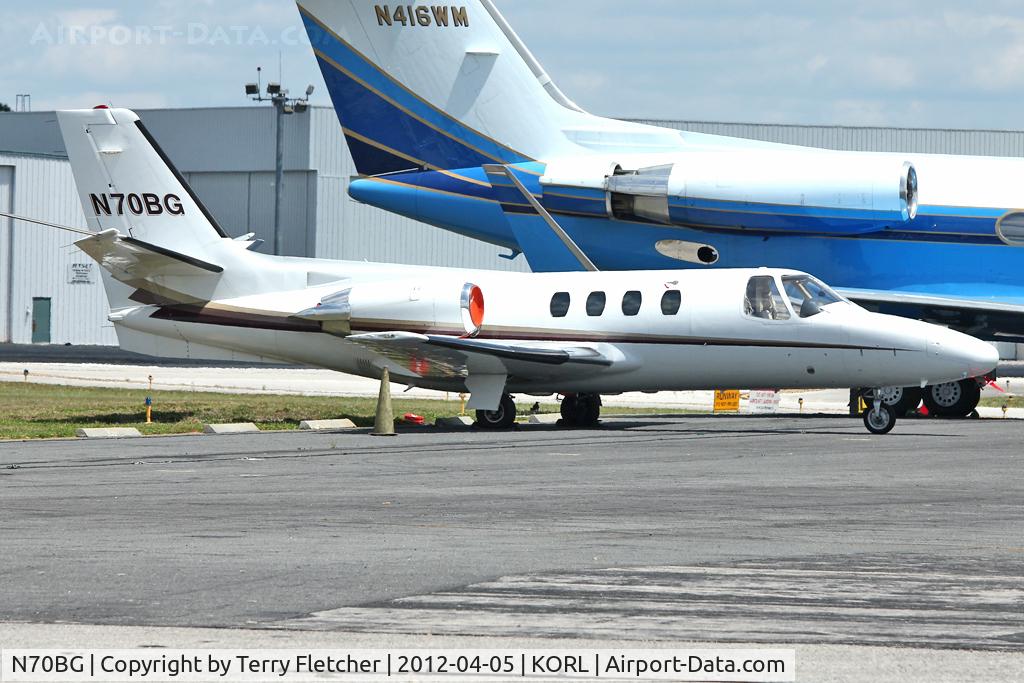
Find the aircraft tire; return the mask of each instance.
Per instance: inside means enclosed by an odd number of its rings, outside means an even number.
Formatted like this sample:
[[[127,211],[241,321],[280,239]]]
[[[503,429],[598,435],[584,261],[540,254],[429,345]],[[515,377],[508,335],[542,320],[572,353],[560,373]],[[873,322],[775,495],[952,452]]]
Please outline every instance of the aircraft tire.
[[[863,421],[866,427],[871,434],[881,435],[888,434],[894,428],[897,418],[894,409],[882,401],[877,407],[873,405],[863,413]]]
[[[599,394],[581,393],[583,394],[568,394],[563,398],[560,409],[562,419],[559,423],[563,426],[574,427],[587,427],[596,425],[600,420],[601,398]]]
[[[595,426],[599,422],[602,403],[601,398],[599,394],[581,394],[578,399],[579,403],[578,411],[580,416],[579,424],[582,426]]]
[[[882,390],[882,401],[893,409],[897,417],[904,417],[907,413],[915,411],[921,403],[924,391],[916,387],[887,387]]]
[[[566,394],[563,398],[560,407],[561,420],[559,422],[560,425],[570,427],[577,426],[578,408],[578,398],[576,394]]]
[[[513,399],[511,395],[505,394],[502,398],[498,409],[494,411],[480,410],[476,410],[476,425],[481,428],[494,430],[511,428],[515,423],[516,415],[516,407]]]
[[[952,382],[926,387],[923,400],[931,415],[939,417],[964,418],[971,414],[977,406],[981,397],[981,389],[975,379],[966,379],[956,382]]]

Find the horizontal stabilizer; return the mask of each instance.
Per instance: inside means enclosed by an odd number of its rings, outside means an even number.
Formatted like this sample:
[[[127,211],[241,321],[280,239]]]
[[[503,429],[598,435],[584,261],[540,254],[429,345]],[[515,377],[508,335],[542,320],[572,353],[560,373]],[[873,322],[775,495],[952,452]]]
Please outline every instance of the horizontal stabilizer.
[[[197,276],[208,276],[223,273],[223,268],[214,264],[133,238],[120,235],[114,230],[108,230],[75,242],[76,246],[95,260],[118,280],[123,281],[172,276],[182,277]]]
[[[199,290],[212,290],[224,269],[220,266],[133,238],[119,235],[114,228],[74,242],[78,247],[103,267],[115,279],[137,290],[141,290],[153,295],[150,299],[181,303],[190,303],[207,299]]]

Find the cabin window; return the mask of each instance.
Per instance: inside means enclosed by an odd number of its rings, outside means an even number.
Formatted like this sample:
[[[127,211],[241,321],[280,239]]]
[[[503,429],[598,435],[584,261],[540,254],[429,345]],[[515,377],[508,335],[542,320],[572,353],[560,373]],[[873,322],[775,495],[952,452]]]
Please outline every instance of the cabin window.
[[[775,279],[771,276],[755,276],[749,280],[744,301],[744,310],[746,315],[767,320],[788,320],[791,316],[785,302],[780,294]]]
[[[557,292],[552,297],[550,304],[550,312],[552,316],[558,318],[565,317],[568,312],[570,304],[570,294],[567,292]]]
[[[601,316],[605,310],[606,302],[606,293],[598,291],[590,293],[586,302],[586,312],[588,316],[594,317]]]
[[[841,301],[841,297],[824,284],[812,277],[805,275],[787,276],[782,277],[783,286],[793,308],[801,318],[809,318],[819,313],[822,307]]]
[[[663,295],[661,301],[661,309],[663,314],[667,316],[672,316],[677,315],[681,307],[681,292],[678,290],[668,290]]]
[[[638,291],[627,291],[623,297],[622,304],[622,311],[625,316],[635,316],[639,313],[642,303],[642,294]]]

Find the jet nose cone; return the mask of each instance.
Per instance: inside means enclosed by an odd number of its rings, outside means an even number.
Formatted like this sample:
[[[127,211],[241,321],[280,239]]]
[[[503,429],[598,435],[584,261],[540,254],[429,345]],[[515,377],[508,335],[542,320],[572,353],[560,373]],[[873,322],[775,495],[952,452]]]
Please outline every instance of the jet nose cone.
[[[955,365],[962,378],[983,376],[991,372],[998,366],[999,358],[998,352],[993,345],[965,334],[946,329],[930,335],[929,344],[935,354]]]
[[[976,348],[972,357],[973,366],[981,371],[973,376],[985,375],[996,369],[999,363],[999,354],[997,349],[991,344],[976,339]]]

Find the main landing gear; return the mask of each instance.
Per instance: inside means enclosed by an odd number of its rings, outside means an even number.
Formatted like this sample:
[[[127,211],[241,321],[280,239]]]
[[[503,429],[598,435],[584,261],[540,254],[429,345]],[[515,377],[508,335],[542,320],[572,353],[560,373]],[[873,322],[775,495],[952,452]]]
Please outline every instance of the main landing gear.
[[[588,427],[598,425],[602,403],[600,395],[596,394],[582,393],[578,394],[566,394],[561,403],[561,425],[572,427]]]
[[[967,417],[974,412],[981,398],[981,387],[976,379],[967,379],[956,382],[952,382],[927,387],[924,392],[923,399],[926,406],[931,414],[940,417]]]
[[[917,410],[922,400],[930,415],[947,418],[963,418],[973,414],[981,398],[981,386],[977,379],[966,379],[959,381],[929,386],[923,389],[915,387],[888,387],[878,390],[882,402],[894,411],[898,418]],[[860,394],[869,405],[871,390],[865,390]]]
[[[510,394],[504,394],[497,410],[492,411],[482,410],[477,410],[476,415],[477,419],[476,423],[478,427],[489,429],[508,429],[514,425],[516,417],[516,406],[512,397]]]
[[[602,403],[600,395],[588,393],[579,394],[567,394],[562,401],[560,410],[561,416],[560,425],[570,427],[589,427],[598,425]],[[493,411],[481,410],[476,410],[476,425],[480,428],[492,430],[507,429],[514,425],[517,411],[513,398],[510,394],[505,394],[502,398],[498,409]]]

